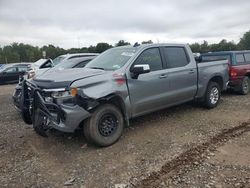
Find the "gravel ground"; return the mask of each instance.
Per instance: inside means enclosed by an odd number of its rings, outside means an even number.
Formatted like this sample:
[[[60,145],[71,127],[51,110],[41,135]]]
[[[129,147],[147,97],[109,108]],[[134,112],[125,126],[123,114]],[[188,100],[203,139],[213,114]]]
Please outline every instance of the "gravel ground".
[[[227,93],[223,95],[220,105],[216,109],[208,110],[190,103],[157,112],[132,120],[130,127],[126,128],[122,137],[116,144],[107,148],[98,148],[86,144],[81,131],[71,134],[65,134],[55,131],[51,131],[48,138],[37,136],[31,127],[23,123],[19,114],[12,105],[11,96],[15,85],[0,86],[0,187],[92,187],[115,187],[115,184],[122,184],[137,187],[242,187],[250,187],[250,147],[249,118],[250,96],[242,96]]]

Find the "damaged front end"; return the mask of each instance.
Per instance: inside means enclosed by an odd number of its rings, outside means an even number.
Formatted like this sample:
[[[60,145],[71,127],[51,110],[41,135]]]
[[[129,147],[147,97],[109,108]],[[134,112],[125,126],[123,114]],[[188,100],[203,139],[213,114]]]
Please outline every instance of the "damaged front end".
[[[96,101],[88,98],[77,92],[75,87],[75,93],[69,93],[73,91],[65,90],[65,88],[59,89],[44,89],[40,88],[35,84],[25,80],[22,87],[22,116],[24,121],[29,124],[33,124],[34,129],[39,135],[43,136],[47,136],[46,131],[51,128],[54,128],[63,132],[74,132],[79,126],[79,124],[90,116],[89,110],[91,110],[94,106],[98,105]]]

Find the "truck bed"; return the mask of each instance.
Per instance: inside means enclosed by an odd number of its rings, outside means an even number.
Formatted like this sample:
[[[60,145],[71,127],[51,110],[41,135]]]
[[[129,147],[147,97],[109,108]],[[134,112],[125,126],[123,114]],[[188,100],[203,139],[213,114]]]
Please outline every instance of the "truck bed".
[[[227,88],[227,84],[229,77],[228,66],[229,68],[228,61],[226,60],[221,60],[219,61],[215,61],[207,62],[197,63],[198,75],[198,85],[197,98],[201,98],[204,94],[206,91],[206,87],[211,78],[217,76],[222,78],[225,80],[222,80],[221,90],[226,90]],[[224,83],[226,84],[223,84]]]

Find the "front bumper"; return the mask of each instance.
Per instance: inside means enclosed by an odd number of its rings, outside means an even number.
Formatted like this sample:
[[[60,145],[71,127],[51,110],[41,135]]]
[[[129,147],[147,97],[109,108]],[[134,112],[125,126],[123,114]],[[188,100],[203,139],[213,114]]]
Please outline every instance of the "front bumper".
[[[64,117],[63,119],[59,118],[59,121],[50,121],[52,122],[48,125],[54,128],[63,132],[74,132],[79,126],[82,121],[86,119],[90,116],[90,113],[85,110],[81,107],[77,105],[74,106],[74,107],[62,105],[59,106],[59,107],[63,113]],[[52,113],[51,115],[53,116],[53,115],[57,116],[57,115]]]
[[[63,132],[74,132],[79,126],[82,121],[86,119],[90,116],[90,113],[83,108],[78,105],[70,106],[62,104],[59,105],[53,102],[46,102],[43,97],[41,93],[42,93],[40,89],[36,88],[30,88],[30,85],[27,90],[30,92],[29,96],[33,96],[33,99],[29,99],[29,101],[33,101],[29,104],[30,113],[32,117],[34,117],[36,112],[36,109],[40,109],[43,113],[42,112],[43,116],[47,117],[48,121],[48,126],[54,128]],[[33,124],[35,123],[33,120]]]

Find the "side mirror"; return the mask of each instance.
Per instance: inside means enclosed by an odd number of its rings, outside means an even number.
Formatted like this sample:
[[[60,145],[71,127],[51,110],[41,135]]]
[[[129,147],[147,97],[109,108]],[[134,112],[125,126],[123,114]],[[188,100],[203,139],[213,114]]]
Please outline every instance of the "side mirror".
[[[202,62],[202,56],[195,56],[195,61],[199,63]]]
[[[137,79],[140,74],[142,74],[149,73],[150,71],[150,66],[147,64],[143,64],[139,65],[136,65],[130,70],[132,74],[132,78]]]

